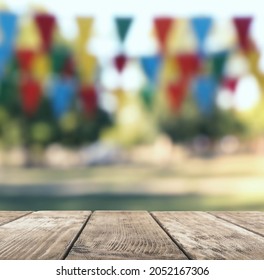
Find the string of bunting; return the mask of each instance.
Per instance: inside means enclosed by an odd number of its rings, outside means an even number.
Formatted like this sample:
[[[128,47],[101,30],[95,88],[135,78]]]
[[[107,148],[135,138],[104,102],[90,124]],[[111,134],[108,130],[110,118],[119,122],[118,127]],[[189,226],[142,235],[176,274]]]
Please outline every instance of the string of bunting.
[[[36,28],[40,41],[40,47],[20,47],[16,45],[16,39],[19,35],[18,16],[8,11],[0,11],[0,28],[1,32],[0,53],[0,106],[8,104],[8,99],[14,98],[13,94],[9,94],[9,87],[16,85],[22,110],[29,116],[34,116],[38,110],[41,100],[45,98],[49,100],[55,117],[59,119],[68,111],[74,108],[76,98],[81,105],[81,110],[87,115],[92,117],[100,104],[99,99],[105,90],[111,90],[125,94],[126,89],[120,89],[120,85],[110,89],[101,83],[101,75],[104,65],[101,64],[99,59],[88,47],[93,37],[97,35],[93,18],[87,17],[77,18],[78,36],[74,42],[67,42],[58,36],[58,22],[55,16],[47,13],[37,13],[33,16],[32,21]],[[139,87],[138,95],[147,110],[151,110],[155,103],[155,99],[161,84],[165,86],[167,103],[172,112],[179,112],[188,94],[192,96],[202,114],[209,114],[214,108],[217,91],[220,87],[228,89],[234,95],[240,77],[227,76],[226,69],[229,60],[237,51],[247,59],[253,52],[258,52],[250,35],[251,17],[236,17],[231,20],[236,32],[236,45],[232,47],[213,52],[207,51],[207,40],[213,30],[214,22],[211,17],[196,17],[189,19],[188,23],[194,40],[195,48],[171,51],[168,47],[168,42],[173,35],[172,28],[177,29],[179,20],[171,17],[157,17],[153,19],[153,32],[146,35],[145,41],[150,40],[153,35],[157,45],[157,52],[146,54],[136,57],[129,55],[126,50],[126,43],[130,35],[133,24],[133,17],[116,17],[114,20],[117,37],[119,41],[119,52],[113,55],[110,64],[115,70],[118,77],[125,75],[131,61],[137,62],[138,70],[145,76],[144,83]],[[167,74],[162,75],[165,60],[169,60],[174,65]],[[15,77],[10,70],[11,66],[15,68]],[[14,84],[14,77],[18,78]],[[248,64],[252,60],[248,59]]]

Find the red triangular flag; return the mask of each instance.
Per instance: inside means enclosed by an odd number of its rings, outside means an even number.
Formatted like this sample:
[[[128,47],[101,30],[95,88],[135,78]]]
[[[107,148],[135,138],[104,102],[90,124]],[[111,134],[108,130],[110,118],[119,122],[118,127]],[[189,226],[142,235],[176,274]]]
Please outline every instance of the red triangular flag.
[[[34,115],[36,112],[39,106],[41,97],[41,87],[39,83],[35,80],[32,78],[26,77],[28,78],[22,78],[21,84],[20,85],[20,89],[22,101],[22,107],[24,112],[29,115]]]
[[[239,42],[241,48],[246,51],[250,49],[251,47],[251,41],[249,35],[249,31],[252,20],[252,17],[237,17],[233,19],[234,25],[236,29]]]
[[[171,28],[172,27],[173,19],[169,17],[164,17],[160,18],[155,18],[154,21],[155,30],[156,32],[158,41],[160,45],[161,51],[164,52],[166,48],[166,44],[168,35]]]
[[[179,111],[185,98],[188,82],[185,78],[181,78],[175,82],[170,83],[167,88],[168,99],[169,103],[170,106],[173,111]]]
[[[94,86],[90,85],[85,85],[80,88],[80,96],[83,106],[85,113],[89,114],[90,115],[94,114],[97,108],[97,98],[96,89]]]
[[[193,53],[181,53],[183,54],[178,54],[176,57],[176,62],[178,65],[180,69],[180,71],[183,77],[189,78],[194,75],[198,73],[201,65],[200,60],[198,55]]]
[[[120,71],[120,74],[123,70],[125,66],[127,61],[127,57],[124,55],[123,54],[116,56],[114,59],[114,63],[119,73]]]
[[[56,20],[54,16],[47,14],[37,14],[35,17],[35,21],[38,27],[40,35],[42,39],[43,48],[45,51],[49,51],[52,44],[52,40],[54,28],[55,28]]]
[[[233,93],[235,92],[238,81],[238,78],[225,77],[222,83],[222,85],[223,87],[229,90]]]
[[[35,54],[36,53],[32,50],[28,49],[19,49],[21,50],[17,50],[16,55],[19,65],[22,71],[29,72],[31,69],[32,62],[34,58]]]

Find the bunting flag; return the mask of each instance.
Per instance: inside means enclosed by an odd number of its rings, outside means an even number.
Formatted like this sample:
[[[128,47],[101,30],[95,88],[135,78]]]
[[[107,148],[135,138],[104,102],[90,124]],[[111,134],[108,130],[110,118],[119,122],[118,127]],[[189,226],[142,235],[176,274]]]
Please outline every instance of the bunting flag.
[[[127,93],[120,87],[112,91],[112,92],[114,95],[117,101],[117,113],[121,111],[119,110],[123,110],[121,109],[126,105],[128,98]]]
[[[17,31],[17,17],[15,14],[5,11],[0,11],[0,26],[2,34],[1,35],[1,45],[6,46],[11,48],[13,46],[15,39]]]
[[[63,73],[63,71],[65,68],[65,66],[70,57],[70,52],[68,48],[64,46],[58,45],[56,46],[55,46],[51,49],[51,53],[50,57],[51,59],[53,72],[59,74]]]
[[[159,84],[161,87],[165,85],[166,86],[168,82],[169,81],[174,80],[179,74],[179,72],[178,65],[174,63],[174,60],[170,57],[172,56],[163,56],[162,66],[160,67],[159,74],[160,84]]]
[[[16,51],[16,57],[18,61],[20,69],[23,71],[28,72],[30,72],[32,68],[32,64],[34,59],[35,53],[33,50],[29,49],[20,49]]]
[[[17,16],[9,12],[4,11],[0,11],[0,27],[1,31],[0,54],[0,77],[4,74],[6,66],[11,59],[12,59],[14,44],[15,39],[17,31]]]
[[[51,62],[49,56],[45,53],[39,52],[41,53],[36,53],[36,54],[33,59],[32,64],[32,72],[37,79],[43,83],[47,80],[50,75],[52,67],[51,66]]]
[[[238,81],[238,78],[225,77],[222,82],[222,86],[230,91],[230,92],[235,93]]]
[[[168,36],[172,26],[173,22],[175,22],[176,21],[172,18],[168,17],[163,17],[161,18],[155,18],[154,21],[154,25],[157,37],[161,51],[164,53],[166,50]]]
[[[217,80],[221,80],[224,72],[226,63],[228,56],[228,52],[226,51],[223,51],[216,53],[211,56],[212,66],[212,73]]]
[[[140,92],[140,96],[143,102],[143,103],[148,110],[152,109],[155,97],[155,90],[152,85],[146,84]]]
[[[214,77],[207,75],[209,76],[201,76],[196,79],[194,83],[193,90],[194,97],[197,103],[199,109],[203,114],[207,114],[211,112],[214,106],[217,85],[215,80]]]
[[[260,60],[261,56],[259,52],[255,50],[251,50],[247,52],[247,59],[249,63],[250,69],[253,75],[257,76],[261,75],[261,71],[259,66],[260,64]]]
[[[114,58],[114,62],[115,66],[119,73],[123,73],[122,72],[126,65],[127,61],[127,57],[125,55],[121,54],[119,55]]]
[[[172,82],[168,84],[167,89],[167,93],[168,97],[169,105],[172,111],[175,112],[180,110],[184,100],[185,99],[188,85],[188,81],[185,77],[181,77],[180,79],[175,82]]]
[[[167,35],[166,42],[165,46],[166,44],[165,50],[166,48],[166,53],[170,55],[174,55],[181,50],[182,45],[189,39],[187,35],[186,37],[186,32],[184,32],[185,23],[187,23],[182,19],[173,19],[169,31]],[[184,37],[185,40],[183,40],[183,36]],[[185,35],[182,36],[182,33],[183,34]]]
[[[90,85],[89,86],[85,85],[80,88],[80,96],[84,110],[84,112],[88,115],[92,115],[96,112],[98,103],[96,89],[94,86]]]
[[[252,17],[236,17],[232,19],[236,30],[238,39],[240,46],[244,51],[248,51],[251,47],[251,41],[249,36],[249,32],[252,21]]]
[[[198,46],[198,50],[200,54],[204,54],[204,45],[207,37],[209,33],[212,26],[212,19],[209,17],[197,17],[191,19],[191,25],[193,30],[196,37],[197,42]]]
[[[122,44],[123,43],[124,43],[126,39],[130,27],[132,22],[132,18],[128,17],[118,17],[114,19],[116,20],[115,21],[117,29],[118,36]]]
[[[201,67],[201,63],[200,59],[198,55],[194,53],[183,53],[176,55],[176,62],[179,67],[181,73],[183,77],[190,78],[194,75],[198,73]]]
[[[153,85],[157,84],[158,76],[162,59],[160,55],[153,55],[155,56],[150,56],[142,57],[140,60],[142,68],[149,82]]]
[[[81,82],[84,83],[93,84],[95,81],[97,70],[97,60],[95,56],[87,53],[85,52],[81,52],[79,55],[77,62],[78,72]]]
[[[35,21],[30,18],[29,20],[26,20],[22,22],[19,26],[19,32],[17,33],[16,40],[16,49],[29,49],[37,51],[41,49],[42,45],[42,41],[39,32],[37,25],[36,26]]]
[[[76,83],[74,79],[64,78],[57,78],[56,80],[55,78],[51,86],[50,92],[50,96],[52,104],[53,111],[55,115],[56,118],[60,118],[70,109],[73,98],[76,91]]]
[[[78,37],[79,46],[82,50],[83,49],[86,47],[87,40],[88,41],[92,34],[92,31],[94,19],[90,17],[81,17],[77,18],[77,23],[79,31],[79,39]]]
[[[30,116],[34,115],[38,109],[40,104],[41,96],[41,87],[39,83],[35,80],[30,77],[25,77],[21,79],[20,90],[22,101],[22,108],[25,113]]]
[[[39,30],[40,35],[42,40],[42,46],[44,51],[48,52],[50,49],[52,45],[54,29],[55,29],[56,20],[54,16],[47,14],[37,14],[35,17],[35,21],[37,26]]]

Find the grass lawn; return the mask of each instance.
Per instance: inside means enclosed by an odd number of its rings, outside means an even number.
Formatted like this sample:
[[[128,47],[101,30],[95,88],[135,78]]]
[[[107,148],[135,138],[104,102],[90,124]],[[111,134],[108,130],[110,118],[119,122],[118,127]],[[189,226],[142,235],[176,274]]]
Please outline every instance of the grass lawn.
[[[264,210],[264,159],[260,157],[242,155],[244,156],[211,158],[207,159],[193,158],[184,161],[180,164],[163,167],[156,167],[144,165],[131,165],[60,169],[35,168],[21,169],[8,168],[0,170],[0,210],[76,210],[80,209],[103,210],[116,210],[120,209],[135,210],[240,210]]]

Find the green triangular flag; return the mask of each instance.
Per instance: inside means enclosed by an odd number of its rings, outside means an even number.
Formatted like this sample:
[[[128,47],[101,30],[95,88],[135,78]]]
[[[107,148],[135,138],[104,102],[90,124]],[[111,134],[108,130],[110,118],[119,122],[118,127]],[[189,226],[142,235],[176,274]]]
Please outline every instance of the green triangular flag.
[[[141,96],[144,106],[145,104],[146,109],[151,110],[153,106],[155,96],[155,92],[153,88],[149,85],[147,85],[141,90],[140,95]]]
[[[222,51],[217,53],[212,56],[212,71],[214,76],[219,80],[222,78],[226,62],[226,61],[228,57],[228,52],[226,51]]]
[[[128,17],[117,17],[115,20],[116,25],[119,38],[122,43],[125,41],[128,31],[132,21],[132,18]]]
[[[64,46],[60,45],[57,45],[52,48],[50,57],[51,59],[52,65],[52,69],[54,73],[58,74],[62,74],[64,68],[67,60],[70,56],[70,52],[68,48]]]

